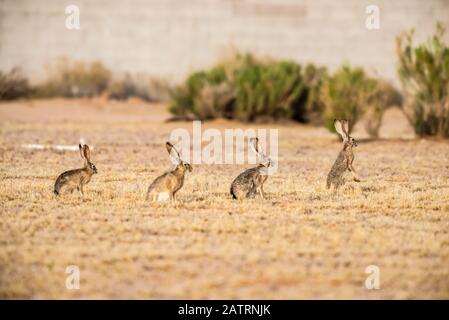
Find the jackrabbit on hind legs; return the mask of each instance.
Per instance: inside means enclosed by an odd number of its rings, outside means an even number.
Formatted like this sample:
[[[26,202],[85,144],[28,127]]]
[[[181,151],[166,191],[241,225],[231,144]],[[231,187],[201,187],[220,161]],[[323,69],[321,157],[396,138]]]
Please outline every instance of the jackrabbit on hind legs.
[[[348,124],[347,120],[338,120],[334,120],[334,125],[337,132],[343,139],[343,147],[333,165],[330,171],[327,176],[327,186],[328,190],[333,184],[336,190],[345,183],[343,175],[347,169],[352,175],[355,182],[361,182],[353,166],[354,156],[353,147],[357,147],[357,143],[353,137],[349,136],[348,129]]]

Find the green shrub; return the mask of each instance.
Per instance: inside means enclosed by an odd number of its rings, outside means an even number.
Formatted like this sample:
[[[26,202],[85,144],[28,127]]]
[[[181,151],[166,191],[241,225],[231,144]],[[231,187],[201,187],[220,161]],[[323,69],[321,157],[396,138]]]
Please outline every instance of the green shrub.
[[[401,96],[390,84],[367,76],[362,68],[351,68],[345,65],[332,75],[328,75],[326,68],[309,64],[304,67],[292,61],[259,60],[247,54],[223,61],[211,69],[196,72],[190,75],[183,84],[173,89],[171,95],[170,112],[176,116],[184,118],[212,119],[218,117],[223,117],[247,121],[254,121],[261,118],[278,119],[286,118],[308,123],[325,124],[333,131],[333,118],[348,118],[352,127],[362,115],[366,114],[367,118],[365,125],[370,135],[377,136],[383,113],[386,107],[399,101]]]
[[[31,90],[27,79],[23,76],[18,68],[13,68],[10,72],[6,73],[0,71],[0,100],[11,100],[25,97],[29,97]]]
[[[247,121],[252,121],[259,117],[282,118],[291,118],[304,112],[298,110],[304,108],[305,102],[304,92],[305,88],[300,65],[289,61],[261,61],[250,55],[238,55],[232,59],[226,60],[209,70],[196,72],[189,76],[183,85],[176,87],[171,94],[170,112],[177,116],[191,116],[201,119],[210,119],[218,117],[232,118]]]
[[[263,64],[248,65],[238,71],[235,84],[236,88],[236,100],[234,113],[234,117],[240,120],[251,121],[260,116],[267,116],[275,119],[284,118],[291,118],[294,111],[293,107],[298,100],[304,89],[304,83],[302,78],[300,65],[289,61],[282,61]]]
[[[374,92],[376,86],[376,82],[368,78],[362,68],[352,68],[347,65],[344,65],[332,75],[327,78],[321,90],[321,98],[325,106],[324,116],[325,126],[330,130],[334,132],[334,119],[346,119],[349,123],[349,132],[359,119],[363,113],[363,109],[366,105],[370,95]]]
[[[217,66],[208,71],[200,71],[192,74],[187,78],[185,85],[175,87],[171,92],[171,99],[169,111],[176,116],[194,116],[200,119],[208,119],[224,115],[224,106],[218,103],[222,100],[218,97],[225,94],[221,85],[227,81],[227,76],[223,66]]]
[[[201,119],[211,119],[219,117],[230,117],[232,105],[231,104],[235,97],[234,90],[227,82],[223,82],[219,84],[207,84],[203,86],[198,95],[194,98],[195,114]]]
[[[334,119],[347,119],[349,122],[349,132],[359,120],[363,115],[367,119],[365,126],[368,132],[372,136],[377,136],[383,114],[386,108],[392,105],[399,103],[401,99],[399,94],[391,85],[384,81],[369,77],[362,68],[358,67],[352,68],[345,64],[332,75],[326,78],[321,90],[321,101],[325,105],[324,114],[324,121],[325,125],[330,131],[335,132],[334,124]]]
[[[193,100],[186,86],[179,85],[171,89],[170,93],[169,112],[175,116],[181,118],[186,118],[192,114],[192,110]]]
[[[327,76],[327,69],[324,67],[317,67],[312,64],[307,64],[304,70],[303,75],[305,88],[299,102],[295,104],[293,119],[297,120],[297,121],[315,124],[323,124],[323,119],[324,104],[321,99],[320,92],[321,88]]]
[[[449,47],[443,40],[445,31],[441,24],[437,24],[435,35],[431,37],[425,42],[417,46],[413,46],[413,30],[402,34],[397,37],[397,53],[399,60],[398,73],[405,91],[405,101],[403,109],[407,117],[414,128],[416,134],[421,136],[428,135],[437,135],[443,137],[449,137]]]

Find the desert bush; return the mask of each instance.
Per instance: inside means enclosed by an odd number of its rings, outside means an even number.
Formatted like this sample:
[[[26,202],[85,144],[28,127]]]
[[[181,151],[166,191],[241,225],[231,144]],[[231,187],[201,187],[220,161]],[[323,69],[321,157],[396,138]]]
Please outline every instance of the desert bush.
[[[153,101],[161,101],[168,102],[170,99],[171,85],[169,81],[165,79],[161,78],[150,78],[149,81],[149,93]]]
[[[315,124],[323,124],[323,119],[324,104],[320,96],[320,90],[327,76],[327,69],[324,67],[318,67],[312,64],[307,64],[304,69],[303,74],[305,90],[304,89],[299,103],[296,103],[294,110],[293,119],[297,120],[297,121]]]
[[[236,99],[234,113],[234,117],[240,120],[250,121],[262,116],[276,119],[283,118],[291,118],[294,112],[294,107],[304,90],[304,83],[302,77],[300,65],[289,61],[254,64],[249,64],[239,70],[237,74],[235,82],[236,92]]]
[[[191,95],[187,87],[182,85],[178,85],[170,89],[170,93],[169,112],[176,117],[182,118],[186,118],[192,114],[192,108],[193,100]]]
[[[443,137],[449,137],[449,47],[443,40],[445,30],[441,24],[437,24],[436,33],[426,41],[416,46],[413,45],[413,30],[403,33],[397,37],[397,53],[399,60],[398,73],[402,83],[405,93],[405,101],[403,109],[407,117],[414,128],[416,134],[421,136],[428,135],[437,135]]]
[[[35,97],[49,97],[53,96],[74,97],[90,97],[98,95],[105,91],[109,84],[111,72],[99,62],[85,63],[81,61],[72,61],[65,58],[60,58],[48,67],[49,75],[48,79],[43,83],[35,87],[34,94]]]
[[[149,78],[143,74],[137,74],[133,75],[126,73],[122,78],[111,81],[108,86],[107,90],[109,99],[122,100],[126,100],[131,97],[137,97],[143,100],[148,101],[154,101],[162,99],[164,94],[163,90],[167,90],[162,83]]]
[[[384,80],[377,80],[376,87],[368,102],[364,111],[364,122],[365,128],[368,134],[372,137],[377,137],[378,135],[382,120],[383,115],[387,108],[394,106],[402,107],[402,96],[400,92],[393,86],[388,82]]]
[[[201,119],[209,119],[219,117],[233,118],[245,121],[252,121],[261,117],[274,119],[285,118],[293,118],[305,122],[304,111],[308,102],[312,106],[313,99],[308,97],[305,93],[307,88],[303,78],[302,69],[299,64],[289,61],[282,61],[260,60],[248,54],[242,55],[238,54],[234,57],[223,61],[209,70],[195,72],[188,77],[183,85],[176,87],[172,92],[171,97],[170,112],[177,116],[191,116]],[[316,87],[320,84],[310,74],[310,85]]]
[[[190,75],[183,84],[173,89],[171,95],[170,112],[178,117],[187,118],[209,119],[223,117],[247,121],[254,121],[260,119],[291,119],[302,122],[317,124],[325,124],[333,131],[333,118],[348,118],[352,127],[362,115],[366,115],[365,127],[372,136],[377,135],[385,108],[400,101],[400,95],[389,83],[367,76],[363,69],[344,66],[330,76],[326,68],[308,64],[304,66],[291,61],[260,60],[246,53],[226,60],[208,70],[197,71]]]
[[[388,82],[368,76],[362,68],[344,65],[332,75],[326,78],[320,92],[321,101],[324,105],[324,121],[325,125],[330,131],[335,132],[333,124],[335,118],[346,119],[349,121],[349,130],[351,131],[354,125],[364,116],[366,120],[365,125],[368,133],[372,136],[377,136],[380,127],[383,114],[387,107],[400,103],[401,97],[397,90]]]
[[[322,87],[321,94],[321,98],[325,106],[324,115],[325,126],[331,131],[335,131],[333,124],[335,118],[343,119],[347,119],[349,123],[349,132],[359,119],[363,112],[363,108],[367,105],[370,95],[372,95],[377,85],[376,81],[367,77],[363,69],[359,67],[353,68],[347,65],[344,65],[332,75],[327,78]]]
[[[228,90],[226,85],[227,77],[224,67],[220,65],[206,71],[201,71],[195,72],[188,77],[184,85],[175,87],[171,92],[171,99],[169,111],[176,116],[194,116],[200,119],[208,119],[226,115],[226,105],[233,97],[231,88]]]
[[[13,68],[10,72],[4,72],[0,71],[0,100],[11,100],[19,98],[28,97],[30,94],[31,90],[27,79],[22,75],[21,71],[17,68]]]
[[[231,103],[235,96],[234,91],[231,87],[227,82],[223,82],[219,84],[210,84],[208,83],[201,88],[198,95],[194,98],[195,114],[201,119],[211,119],[219,117],[230,117],[231,107]]]

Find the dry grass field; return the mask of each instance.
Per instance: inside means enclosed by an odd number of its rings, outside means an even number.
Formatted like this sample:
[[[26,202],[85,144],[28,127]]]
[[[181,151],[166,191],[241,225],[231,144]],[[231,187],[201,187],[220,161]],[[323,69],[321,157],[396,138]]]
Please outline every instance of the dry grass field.
[[[386,114],[381,140],[371,141],[364,138],[363,128],[357,128],[353,135],[361,139],[354,164],[362,180],[360,184],[350,181],[336,194],[325,189],[325,177],[341,146],[341,142],[323,128],[291,124],[254,125],[279,129],[279,172],[266,183],[267,200],[257,199],[239,203],[230,199],[229,186],[234,177],[249,165],[195,165],[179,195],[177,205],[152,205],[144,201],[146,190],[152,180],[170,166],[164,144],[173,128],[192,128],[189,122],[163,122],[167,115],[161,106],[132,101],[127,103],[57,99],[50,101],[0,103],[0,298],[62,299],[99,298],[163,299],[198,298],[347,299],[449,298],[449,141],[414,138],[398,110],[392,110]],[[81,136],[95,147],[91,156],[99,172],[86,187],[84,200],[78,193],[57,198],[52,191],[55,178],[63,171],[82,166],[78,152],[25,149],[22,144],[76,144]],[[380,290],[365,289],[365,267],[376,264],[380,269]],[[65,284],[67,265],[78,265],[81,272],[80,290],[67,290]],[[250,126],[221,120],[202,124],[204,128],[214,127],[219,129]]]

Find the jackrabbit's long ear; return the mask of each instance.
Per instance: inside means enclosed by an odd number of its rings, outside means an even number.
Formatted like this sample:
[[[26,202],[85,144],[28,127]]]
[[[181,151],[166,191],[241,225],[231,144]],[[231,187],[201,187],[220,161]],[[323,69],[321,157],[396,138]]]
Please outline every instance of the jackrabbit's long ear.
[[[344,122],[348,122],[345,120],[339,120],[335,119],[334,121],[334,125],[337,132],[341,136],[343,140],[347,140],[348,138],[348,136],[345,130],[345,126]]]
[[[84,155],[86,160],[89,162],[90,162],[90,150],[88,146],[88,145],[85,144],[83,148]]]
[[[269,159],[266,155],[262,147],[260,146],[258,138],[257,137],[255,138],[250,138],[250,142],[249,145],[258,156],[259,160],[264,163],[269,161]]]
[[[349,122],[346,120],[342,120],[343,127],[342,125],[342,127],[346,135],[349,137]]]
[[[80,143],[79,145],[79,149],[80,155],[82,159],[85,159],[83,147]]]
[[[173,162],[178,163],[182,162],[181,161],[179,153],[176,149],[170,142],[166,142],[166,147],[172,161]]]
[[[259,145],[258,138],[253,138],[255,137],[251,138],[250,137],[249,144],[250,148],[258,155],[259,155],[260,146]]]

